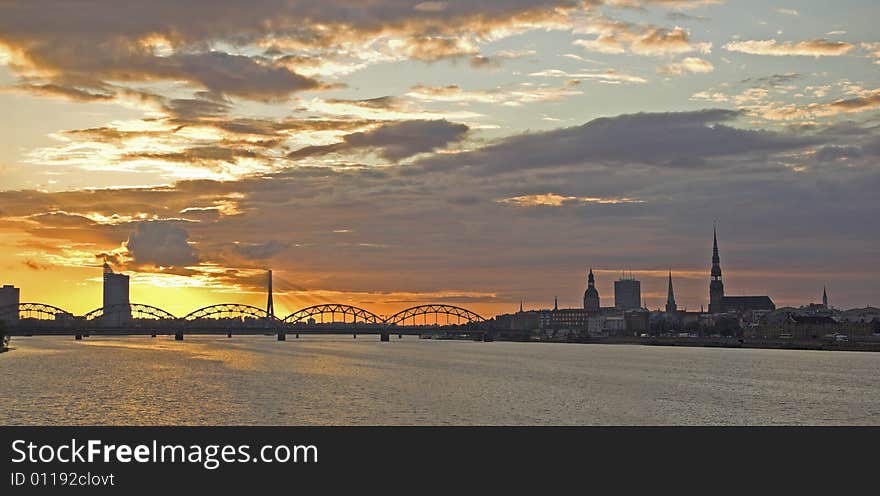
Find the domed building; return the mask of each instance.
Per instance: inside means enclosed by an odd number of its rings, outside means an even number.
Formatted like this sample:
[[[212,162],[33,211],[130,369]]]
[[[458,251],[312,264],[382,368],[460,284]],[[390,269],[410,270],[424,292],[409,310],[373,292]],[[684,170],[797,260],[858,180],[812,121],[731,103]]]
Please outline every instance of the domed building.
[[[599,294],[595,286],[595,281],[592,269],[590,269],[588,276],[588,287],[584,294],[583,306],[584,310],[598,312],[600,309],[600,299]]]

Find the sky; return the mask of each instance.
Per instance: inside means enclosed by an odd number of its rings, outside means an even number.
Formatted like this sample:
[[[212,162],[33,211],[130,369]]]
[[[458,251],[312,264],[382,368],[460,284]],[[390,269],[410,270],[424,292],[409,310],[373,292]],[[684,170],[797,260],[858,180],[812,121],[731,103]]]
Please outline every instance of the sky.
[[[649,309],[665,305],[668,272],[672,271],[678,307],[693,310],[707,304],[713,224],[717,229],[727,295],[768,294],[780,306],[816,303],[827,286],[831,304],[842,309],[880,303],[880,205],[880,40],[875,27],[880,7],[875,1],[594,0],[420,1],[399,0],[85,1],[10,0],[0,3],[0,280],[22,288],[22,298],[84,313],[101,305],[101,263],[132,276],[132,302],[152,304],[179,315],[212,303],[265,304],[265,270],[273,269],[277,315],[319,303],[346,303],[384,314],[422,303],[455,303],[487,316],[525,308],[580,307],[588,269],[594,269],[603,306],[613,304],[613,281],[629,270],[639,279]]]

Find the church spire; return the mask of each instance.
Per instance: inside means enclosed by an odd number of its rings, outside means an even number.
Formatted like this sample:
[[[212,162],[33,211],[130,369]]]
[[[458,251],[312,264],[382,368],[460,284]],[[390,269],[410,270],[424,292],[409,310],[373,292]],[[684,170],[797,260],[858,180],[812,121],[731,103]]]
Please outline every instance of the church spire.
[[[711,274],[713,279],[720,279],[722,275],[720,265],[720,261],[718,245],[717,238],[717,231],[713,226],[713,248],[712,265],[712,269]]]
[[[713,225],[713,248],[710,288],[710,296],[709,313],[721,313],[725,312],[724,291],[717,238],[717,231]]]
[[[828,309],[829,307],[828,300],[827,291],[825,286],[823,286],[823,290],[822,303],[824,307],[824,308]]]
[[[668,280],[668,290],[666,308],[666,313],[673,313],[677,311],[677,307],[674,296],[673,284],[671,271],[670,269]]]

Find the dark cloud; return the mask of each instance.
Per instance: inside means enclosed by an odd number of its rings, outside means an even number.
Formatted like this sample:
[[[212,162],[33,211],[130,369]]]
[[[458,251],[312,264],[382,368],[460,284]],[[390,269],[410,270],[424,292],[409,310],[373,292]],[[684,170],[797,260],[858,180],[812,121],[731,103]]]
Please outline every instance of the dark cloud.
[[[21,83],[15,87],[39,95],[56,96],[63,97],[75,101],[87,102],[102,101],[112,100],[116,96],[111,93],[103,93],[90,91],[90,89],[82,89],[72,86],[54,83]]]
[[[713,167],[706,159],[716,157],[779,152],[809,145],[810,139],[770,132],[741,129],[724,124],[735,119],[739,114],[731,110],[712,109],[690,112],[666,113],[643,113],[596,119],[581,126],[514,136],[475,151],[452,155],[430,157],[417,162],[423,169],[464,169],[483,174],[525,169],[596,163],[614,163],[651,165],[680,168]]]
[[[373,130],[346,135],[343,142],[329,145],[307,147],[290,153],[287,158],[298,159],[332,153],[345,153],[371,151],[390,161],[395,162],[414,155],[439,149],[464,138],[469,129],[467,125],[451,123],[445,120],[415,120],[383,125]]]
[[[176,222],[160,221],[149,221],[136,223],[125,245],[135,264],[165,267],[181,267],[198,263],[198,258],[195,248],[188,243],[189,233]]]
[[[195,119],[203,117],[216,117],[226,114],[230,109],[232,105],[228,102],[209,99],[193,98],[188,99],[172,99],[166,103],[165,110],[174,117],[180,119]]]
[[[742,80],[741,83],[754,87],[776,87],[791,83],[805,77],[801,74],[797,73],[786,73],[782,74],[773,74],[768,76],[749,78]]]

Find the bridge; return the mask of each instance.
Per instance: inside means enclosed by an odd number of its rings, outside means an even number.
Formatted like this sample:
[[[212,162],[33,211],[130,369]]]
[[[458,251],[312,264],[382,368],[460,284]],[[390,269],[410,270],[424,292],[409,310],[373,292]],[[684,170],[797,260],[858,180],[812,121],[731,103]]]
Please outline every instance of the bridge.
[[[428,304],[409,307],[387,317],[380,316],[366,309],[344,304],[323,304],[300,309],[282,318],[275,316],[270,305],[267,310],[244,304],[232,303],[216,304],[197,309],[183,316],[177,316],[153,305],[130,303],[98,308],[82,315],[77,315],[58,307],[44,303],[29,302],[0,308],[0,321],[4,322],[10,336],[30,336],[45,335],[74,336],[77,341],[92,335],[124,336],[129,335],[173,335],[176,340],[183,340],[185,334],[225,335],[230,338],[234,335],[275,335],[279,341],[285,341],[288,335],[332,335],[351,334],[355,339],[359,335],[379,335],[382,341],[389,341],[392,334],[398,335],[439,336],[492,340],[491,321],[468,309],[448,304]]]

